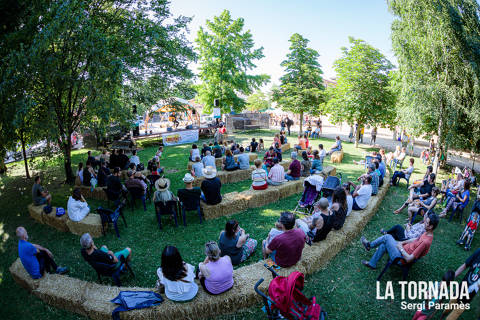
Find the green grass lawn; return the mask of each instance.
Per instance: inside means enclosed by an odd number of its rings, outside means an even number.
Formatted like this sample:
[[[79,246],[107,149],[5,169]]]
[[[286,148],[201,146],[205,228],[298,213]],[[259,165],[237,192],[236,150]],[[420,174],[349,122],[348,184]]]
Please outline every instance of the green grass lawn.
[[[206,241],[217,239],[227,219],[235,218],[250,235],[261,242],[266,236],[281,211],[293,209],[299,198],[299,194],[260,208],[252,209],[227,217],[206,221],[201,226],[194,211],[187,215],[187,227],[175,227],[170,219],[164,217],[164,228],[161,232],[157,226],[153,205],[148,203],[146,213],[140,207],[132,212],[129,207],[125,211],[128,228],[119,223],[121,238],[117,239],[112,229],[108,231],[107,236],[96,240],[97,245],[105,244],[114,251],[129,245],[133,251],[132,265],[137,278],[124,278],[124,284],[130,286],[153,287],[156,280],[156,270],[160,264],[161,251],[166,244],[178,247],[185,261],[195,265],[204,259],[203,246]],[[16,285],[7,269],[17,257],[17,242],[14,229],[19,225],[25,226],[29,232],[31,241],[46,246],[55,254],[57,262],[70,268],[70,276],[90,281],[96,281],[96,275],[80,256],[79,236],[58,232],[47,226],[35,223],[29,216],[26,207],[31,201],[31,182],[21,177],[24,163],[16,163],[9,166],[12,175],[0,178],[0,249],[2,256],[0,263],[0,311],[1,318],[30,319],[34,317],[40,319],[73,319],[81,317],[48,306]],[[352,243],[332,260],[324,269],[307,278],[305,292],[309,295],[315,295],[320,303],[329,313],[329,319],[410,319],[414,312],[400,310],[400,301],[380,301],[375,299],[375,279],[379,271],[370,271],[361,266],[360,260],[370,257],[371,253],[366,253],[357,239],[352,239]],[[458,267],[469,254],[454,244],[464,226],[458,222],[448,223],[443,219],[436,233],[430,253],[416,264],[410,274],[409,280],[439,280],[446,270]],[[53,205],[65,207],[67,198],[73,187],[63,185],[63,164],[60,157],[46,159],[36,158],[32,164],[36,171],[42,171],[44,183],[52,193],[54,198]],[[380,228],[404,222],[406,214],[395,216],[391,212],[398,207],[407,196],[405,185],[390,189],[378,212],[367,226],[364,233],[369,239],[378,236]],[[166,147],[161,163],[167,172],[166,176],[171,180],[171,190],[175,191],[183,186],[181,179],[187,171],[189,145],[172,147]],[[353,144],[344,143],[345,156],[342,164],[336,164],[337,172],[341,172],[344,180],[353,179],[363,172],[363,167],[353,164],[353,160],[361,160],[370,149],[354,148]],[[235,134],[235,140],[247,145],[251,137],[264,138],[266,148],[271,144],[273,135],[270,131],[258,131],[247,134]],[[256,319],[264,317],[258,305],[233,315],[218,317],[222,319]],[[247,190],[250,186],[250,180],[222,186],[222,193]],[[145,163],[155,154],[156,147],[145,147],[139,154],[141,161]],[[86,160],[86,149],[73,152],[73,164]],[[417,158],[414,178],[421,177],[426,169]],[[401,279],[397,269],[385,275],[383,281]],[[316,139],[311,141],[315,147],[322,142],[328,150],[333,141],[325,139]],[[471,319],[480,312],[477,306],[473,311],[464,314],[464,319]],[[262,257],[258,250],[245,264],[254,263]],[[87,200],[91,207],[108,205],[101,201]],[[478,248],[480,241],[477,237],[471,248]],[[292,146],[298,140],[292,137]],[[324,165],[330,165],[329,158]],[[290,158],[286,153],[283,158]],[[478,304],[478,296],[474,302]]]

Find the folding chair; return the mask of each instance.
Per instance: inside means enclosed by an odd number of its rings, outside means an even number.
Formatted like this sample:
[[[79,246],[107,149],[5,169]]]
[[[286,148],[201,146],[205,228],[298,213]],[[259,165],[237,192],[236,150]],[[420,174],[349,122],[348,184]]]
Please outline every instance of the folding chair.
[[[120,259],[121,264],[117,269],[115,264],[111,265],[103,263],[97,262],[93,262],[87,261],[97,273],[98,281],[100,283],[102,283],[101,276],[106,276],[112,278],[116,286],[120,287],[121,283],[120,276],[125,268],[129,271],[132,276],[135,277],[135,275],[133,271],[124,257],[122,256]]]
[[[178,216],[178,202],[174,200],[172,200],[165,202],[165,203],[161,201],[155,203],[155,211],[159,228],[159,229],[163,229],[162,227],[161,216],[164,215],[170,215],[174,218],[175,226],[178,227],[177,214]],[[185,220],[185,215],[183,215],[184,223],[184,225],[186,225]]]
[[[402,272],[402,280],[404,281],[407,279],[409,271],[415,262],[419,260],[416,259],[410,263],[406,263],[405,259],[400,257],[396,257],[393,261],[389,259],[384,268],[381,272],[377,278],[377,281],[380,281],[385,272],[392,266],[397,266],[401,268]]]
[[[197,211],[200,220],[200,224],[202,224],[202,210],[200,204],[200,199],[193,205],[191,207],[187,207],[182,200],[181,198],[180,200],[180,206],[182,214],[183,222],[184,222],[184,226],[186,226],[186,211]]]
[[[131,207],[132,211],[133,211],[136,205],[135,201],[136,199],[140,199],[142,202],[144,209],[144,211],[147,211],[146,206],[146,197],[145,190],[142,188],[129,188],[128,190],[130,194],[131,198]]]
[[[123,204],[120,204],[114,211],[100,207],[96,208],[96,212],[100,215],[102,223],[102,233],[105,237],[106,233],[105,226],[111,223],[113,224],[117,237],[118,238],[120,238],[119,232],[117,224],[119,217],[121,217],[125,225],[127,228],[127,224],[125,218],[123,214]]]

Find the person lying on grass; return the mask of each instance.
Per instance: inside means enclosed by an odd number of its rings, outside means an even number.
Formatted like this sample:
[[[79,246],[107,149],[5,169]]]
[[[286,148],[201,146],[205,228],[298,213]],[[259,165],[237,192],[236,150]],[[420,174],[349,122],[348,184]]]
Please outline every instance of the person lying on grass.
[[[159,279],[157,282],[156,288],[160,291],[164,291],[167,298],[173,301],[177,301],[182,302],[192,300],[196,295],[198,291],[198,285],[194,282],[195,277],[194,268],[191,264],[184,262],[177,248],[173,246],[166,246],[162,252],[161,261],[161,266],[157,270],[157,275]]]
[[[245,261],[249,257],[253,254],[257,245],[257,240],[250,238],[250,235],[246,233],[244,229],[240,227],[236,220],[228,220],[225,226],[225,229],[221,231],[219,238],[219,247],[221,251],[221,256],[229,256],[233,265],[237,265]]]
[[[228,255],[221,257],[220,254],[221,253],[220,249],[215,241],[210,241],[205,244],[205,251],[206,257],[204,261],[199,264],[198,273],[198,277],[203,288],[208,294],[217,295],[232,289],[234,283],[233,276],[233,266],[230,258]]]
[[[23,266],[25,269],[33,279],[38,279],[42,277],[46,271],[49,273],[66,274],[69,270],[65,267],[58,267],[53,258],[53,254],[48,249],[43,247],[40,245],[28,242],[29,237],[27,231],[24,227],[20,226],[16,230],[16,234],[19,240],[18,245],[18,254]]]
[[[416,199],[420,199],[422,200],[427,198],[431,196],[433,187],[435,187],[435,181],[436,175],[432,172],[427,179],[417,184],[413,184],[408,187],[409,193],[409,197],[400,208],[394,211],[394,214],[398,214]]]
[[[361,236],[361,242],[367,251],[369,251],[373,248],[377,248],[376,252],[369,261],[363,260],[361,262],[362,264],[371,269],[376,269],[378,263],[385,253],[387,253],[391,262],[397,258],[404,259],[407,264],[419,259],[427,254],[433,240],[433,232],[438,225],[439,219],[435,213],[430,213],[425,221],[425,232],[420,237],[403,241],[396,241],[392,235],[388,234],[382,236],[371,242],[368,241],[365,237]]]
[[[275,237],[264,250],[264,255],[269,255],[278,266],[285,268],[295,265],[300,260],[305,243],[306,238],[305,234],[301,229],[295,228],[295,217],[293,213],[289,212],[282,212],[279,221],[283,233]]]

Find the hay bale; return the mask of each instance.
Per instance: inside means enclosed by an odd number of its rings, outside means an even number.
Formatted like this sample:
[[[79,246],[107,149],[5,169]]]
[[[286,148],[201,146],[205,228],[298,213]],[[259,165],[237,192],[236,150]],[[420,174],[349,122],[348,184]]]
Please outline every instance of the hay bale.
[[[215,163],[216,167],[221,167],[223,162],[223,158],[224,160],[223,156],[222,158],[215,158]]]
[[[29,213],[32,218],[43,224],[44,223],[43,214],[43,207],[46,205],[36,206],[33,204],[31,204],[27,206]]]
[[[43,214],[44,223],[48,225],[53,227],[59,231],[64,232],[68,232],[69,230],[67,224],[68,216],[66,212],[63,216],[59,217],[56,216],[56,208],[52,206],[52,210],[53,211],[48,214]]]
[[[278,189],[279,193],[279,199],[285,198],[297,193],[302,192],[303,190],[303,183],[304,179],[303,178],[298,180],[292,181],[288,181],[279,186],[275,186],[274,188]]]
[[[105,192],[106,187],[97,187],[92,190],[91,187],[85,186],[80,186],[79,188],[83,196],[87,199],[94,199],[99,200],[108,201],[108,199]]]
[[[203,177],[195,177],[195,179],[193,183],[193,186],[196,187],[200,187],[205,178]]]
[[[255,208],[264,206],[273,202],[278,201],[279,197],[279,193],[278,189],[270,187],[264,190],[247,190],[240,193],[239,196],[243,198],[246,202],[247,208]]]
[[[287,144],[283,144],[281,147],[281,149],[282,153],[283,153],[291,149],[290,143],[285,143]]]
[[[251,162],[255,161],[258,157],[259,156],[255,153],[249,153],[249,161]]]
[[[87,282],[63,275],[53,274],[46,274],[39,283],[38,289],[33,290],[33,294],[48,304],[52,306],[82,315],[86,315],[86,313],[82,306],[84,298],[84,293]]]
[[[331,162],[334,163],[341,163],[343,159],[344,154],[343,150],[339,150],[341,151],[336,151],[331,154]]]
[[[66,224],[71,233],[78,235],[81,235],[85,233],[89,233],[93,237],[102,237],[102,227],[100,215],[92,213],[89,213],[84,219],[78,222],[71,221],[70,219],[67,219]]]
[[[216,205],[209,205],[203,202],[201,204],[203,210],[204,216],[206,220],[229,215],[234,213],[243,211],[247,208],[245,199],[241,198],[238,192],[230,192],[232,193],[225,194],[222,199],[222,202]]]
[[[12,277],[17,284],[26,289],[30,292],[38,288],[40,280],[42,279],[32,279],[30,275],[25,269],[22,264],[20,258],[17,258],[14,263],[10,266],[9,270],[12,276]]]
[[[287,171],[291,163],[291,161],[283,161],[279,163],[284,169],[286,171]]]
[[[325,177],[330,176],[335,176],[336,174],[336,167],[330,166],[325,166],[322,171],[322,173]]]

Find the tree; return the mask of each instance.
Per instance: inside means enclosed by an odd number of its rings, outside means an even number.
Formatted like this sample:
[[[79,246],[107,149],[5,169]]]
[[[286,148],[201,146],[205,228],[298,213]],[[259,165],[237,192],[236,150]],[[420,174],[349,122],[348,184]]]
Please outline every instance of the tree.
[[[263,111],[267,109],[271,106],[271,104],[266,94],[259,90],[249,96],[248,95],[246,108],[250,111],[254,112],[258,112]]]
[[[326,106],[326,110],[332,116],[331,120],[336,123],[345,121],[351,125],[357,122],[359,129],[365,125],[378,126],[387,125],[392,123],[395,117],[394,103],[394,97],[390,89],[389,74],[393,67],[390,62],[381,52],[362,40],[349,37],[350,47],[342,47],[342,57],[338,59],[334,62],[334,67],[337,74],[337,86],[329,89],[330,100]],[[357,135],[355,139],[355,146],[358,147],[359,130],[357,130]]]
[[[449,145],[459,133],[455,130],[461,127],[457,123],[465,120],[459,116],[468,115],[472,125],[478,128],[480,124],[480,89],[478,85],[480,81],[480,24],[478,14],[480,10],[478,3],[474,0],[440,0],[435,2],[424,0],[394,0],[389,2],[389,8],[396,18],[392,24],[392,36],[393,48],[399,63],[399,93],[397,101],[398,113],[403,125],[420,134],[437,134],[440,154],[446,155]],[[438,167],[438,158],[435,162],[435,172]]]
[[[43,124],[55,129],[57,142],[63,153],[66,180],[72,182],[74,177],[71,165],[71,134],[83,125],[89,125],[92,120],[101,118],[105,126],[115,121],[126,120],[125,115],[130,114],[130,105],[135,104],[146,107],[154,103],[162,96],[168,96],[176,82],[189,78],[193,75],[186,65],[196,56],[183,33],[191,18],[181,17],[172,19],[167,0],[148,1],[136,3],[126,0],[94,1],[72,0],[67,2],[41,2],[38,6],[26,9],[25,25],[35,32],[28,33],[20,27],[10,33],[6,38],[22,42],[24,38],[32,41],[25,41],[25,45],[12,47],[4,60],[7,70],[2,73],[2,81],[10,85],[1,91],[2,95],[12,96],[19,92],[7,89],[20,87],[17,83],[26,84],[23,88],[38,107],[38,114],[48,115],[50,120]]]
[[[283,110],[292,112],[300,115],[300,133],[302,131],[303,116],[305,112],[314,113],[318,112],[318,105],[324,101],[324,89],[321,66],[318,61],[319,53],[315,50],[307,47],[309,40],[303,37],[300,34],[296,33],[290,37],[290,51],[287,55],[287,59],[282,62],[281,66],[285,68],[285,73],[281,78],[281,84],[279,89],[274,90],[273,97]]]
[[[243,31],[244,19],[240,18],[233,20],[228,10],[224,10],[218,17],[214,17],[213,21],[207,20],[206,24],[207,30],[200,26],[196,41],[199,54],[199,77],[202,81],[198,88],[198,100],[205,105],[204,109],[207,113],[212,111],[214,99],[219,99],[222,112],[228,113],[232,110],[238,113],[244,109],[246,102],[240,95],[248,95],[270,80],[268,75],[253,75],[246,73],[256,67],[253,61],[263,58],[263,46],[254,50],[254,42],[250,31]]]

